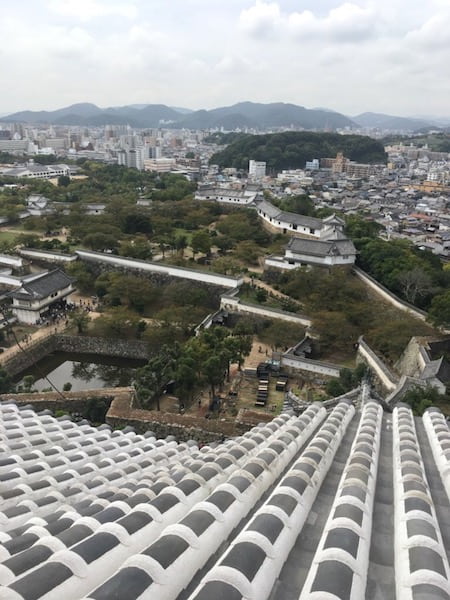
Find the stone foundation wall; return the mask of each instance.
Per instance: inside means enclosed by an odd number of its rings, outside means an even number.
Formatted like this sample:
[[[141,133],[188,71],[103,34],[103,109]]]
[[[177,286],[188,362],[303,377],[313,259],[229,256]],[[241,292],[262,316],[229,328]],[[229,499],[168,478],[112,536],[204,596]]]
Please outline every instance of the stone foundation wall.
[[[396,364],[395,367],[400,374],[412,377],[419,376],[425,367],[426,364],[420,350],[423,343],[420,338],[412,337]]]
[[[81,336],[77,336],[57,335],[56,338],[56,350],[69,353],[94,354],[105,356],[112,356],[122,358],[127,358],[147,360],[149,357],[148,343],[136,340],[127,340]]]
[[[19,352],[13,356],[2,362],[2,365],[9,375],[13,377],[30,367],[44,357],[56,351],[57,347],[56,338],[59,336],[53,335],[46,338],[39,340],[32,344],[28,344],[24,347],[24,351]]]
[[[133,406],[134,389],[130,387],[126,388],[108,388],[75,392],[64,392],[62,396],[54,392],[27,394],[5,394],[0,396],[0,402],[13,401],[20,405],[30,404],[38,412],[47,409],[53,412],[62,411],[69,413],[84,413],[88,402],[97,400],[103,402],[111,402],[106,417],[106,421],[112,428],[123,428],[127,426],[132,426],[138,434],[151,430],[157,438],[165,438],[170,435],[174,436],[178,442],[186,441],[192,439],[204,444],[243,434],[259,423],[271,421],[274,415],[261,413],[254,411],[240,411],[236,419],[209,419],[193,415],[183,415],[138,409]]]
[[[104,389],[77,391],[79,392],[63,392],[62,395],[56,392],[52,392],[20,394],[6,394],[0,395],[0,402],[12,401],[20,405],[24,405],[28,404],[32,405],[35,411],[50,410],[54,413],[57,411],[63,411],[68,413],[83,413],[87,402],[93,399],[106,400],[111,403],[116,395],[129,394],[132,388],[102,388]]]
[[[133,407],[132,395],[121,394],[115,397],[106,416],[106,422],[115,428],[127,425],[134,427],[136,431],[142,433],[149,430],[153,431],[157,437],[165,437],[172,434],[179,442],[191,439],[204,443],[221,440],[225,437],[232,437],[244,433],[256,424],[252,419],[209,419],[192,415],[183,415],[138,409]],[[265,421],[265,415],[261,415],[260,421]],[[268,420],[272,420],[272,416],[268,416]]]

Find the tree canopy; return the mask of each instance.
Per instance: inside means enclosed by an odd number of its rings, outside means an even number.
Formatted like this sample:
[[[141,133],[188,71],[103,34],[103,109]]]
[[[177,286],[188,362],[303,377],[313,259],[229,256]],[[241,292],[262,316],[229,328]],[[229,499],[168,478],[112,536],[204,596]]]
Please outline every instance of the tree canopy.
[[[241,366],[245,357],[251,350],[251,336],[245,335],[235,335],[227,329],[220,327],[204,330],[197,336],[190,339],[182,346],[178,343],[165,345],[154,354],[145,366],[137,370],[134,383],[138,394],[138,398],[144,407],[149,408],[156,407],[159,411],[159,397],[163,389],[171,379],[176,381],[177,394],[180,400],[180,406],[188,404],[192,401],[194,389],[206,384],[210,386],[212,396],[229,373],[230,364],[234,362]]]
[[[345,156],[358,162],[367,163],[384,163],[386,159],[383,145],[378,141],[365,136],[353,135],[342,135],[331,133],[304,132],[288,132],[260,135],[242,135],[234,140],[223,150],[213,155],[210,160],[210,164],[217,164],[221,167],[234,167],[240,169],[247,169],[249,159],[265,161],[269,171],[279,171],[283,169],[298,168],[304,168],[306,162],[315,158],[334,157],[339,152],[343,152]]]

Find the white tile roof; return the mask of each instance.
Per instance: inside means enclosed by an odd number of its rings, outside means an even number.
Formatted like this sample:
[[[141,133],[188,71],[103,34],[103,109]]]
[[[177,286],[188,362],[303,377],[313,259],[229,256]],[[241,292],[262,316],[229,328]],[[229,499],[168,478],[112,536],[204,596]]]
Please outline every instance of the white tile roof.
[[[234,439],[199,450],[195,442],[178,443],[172,438],[157,440],[151,432],[139,436],[131,430],[111,431],[107,425],[95,429],[86,422],[77,423],[10,404],[0,404],[0,598],[4,600],[95,600],[236,599],[275,600],[382,599],[415,600],[450,598],[448,553],[450,544],[450,431],[439,410],[429,408],[422,419],[414,418],[407,405],[398,405],[392,414],[383,414],[379,404],[369,400],[358,413],[349,401],[340,401],[328,416],[322,405],[314,403],[298,417],[285,414]]]

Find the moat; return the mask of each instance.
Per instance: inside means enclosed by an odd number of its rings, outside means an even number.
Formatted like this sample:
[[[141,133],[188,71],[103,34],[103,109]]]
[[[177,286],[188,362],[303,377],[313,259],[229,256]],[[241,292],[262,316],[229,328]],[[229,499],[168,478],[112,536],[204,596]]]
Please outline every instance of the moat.
[[[71,391],[78,391],[108,387],[121,387],[130,385],[135,369],[144,365],[146,361],[134,359],[103,356],[95,354],[85,354],[56,352],[47,356],[15,377],[16,382],[19,386],[26,376],[32,376],[34,380],[31,388],[38,391],[53,389],[46,376],[58,390],[62,390],[65,384],[71,384]]]

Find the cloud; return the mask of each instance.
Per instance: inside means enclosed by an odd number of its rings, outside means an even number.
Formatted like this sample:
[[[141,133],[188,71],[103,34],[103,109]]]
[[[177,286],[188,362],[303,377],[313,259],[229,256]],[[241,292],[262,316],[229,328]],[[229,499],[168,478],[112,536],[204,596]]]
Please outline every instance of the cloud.
[[[420,113],[425,105],[438,114],[448,113],[450,79],[445,77],[450,63],[448,36],[450,29],[449,0],[430,0],[420,3],[407,0],[296,0],[228,0],[219,3],[207,0],[44,0],[23,0],[5,4],[0,25],[2,75],[9,83],[8,94],[0,98],[0,111],[54,108],[78,101],[91,101],[103,106],[142,102],[156,102],[200,108],[219,106],[242,100],[290,102],[307,106],[326,106],[351,115],[368,110],[401,114]],[[30,70],[30,56],[39,68]]]
[[[137,9],[133,2],[117,2],[113,0],[51,0],[48,4],[50,11],[64,17],[68,17],[72,19],[78,19],[85,22],[96,18],[110,16],[117,16],[128,19],[135,19],[137,15]]]
[[[377,24],[378,18],[376,13],[370,8],[363,8],[351,3],[346,3],[328,12],[328,16],[324,19],[323,26],[327,35],[336,40],[350,42],[369,38],[376,33]]]
[[[277,3],[266,3],[258,0],[255,5],[241,12],[239,19],[239,26],[241,30],[255,38],[264,38],[289,34],[296,39],[328,39],[348,43],[357,42],[371,37],[376,33],[378,15],[371,7],[363,8],[353,3],[347,2],[331,10],[324,16],[316,16],[310,9],[300,12],[282,13]]]
[[[252,70],[252,66],[249,61],[240,57],[226,55],[213,67],[217,72],[225,74],[247,73]]]
[[[242,11],[239,18],[239,26],[241,30],[256,38],[265,38],[275,33],[279,28],[281,21],[281,16],[278,4],[274,3],[267,3],[257,0],[256,4],[248,9]]]
[[[409,32],[406,37],[406,42],[415,47],[427,50],[443,49],[449,51],[450,49],[450,40],[449,36],[450,28],[450,9],[447,4],[447,9],[435,14],[427,20],[419,27]]]

